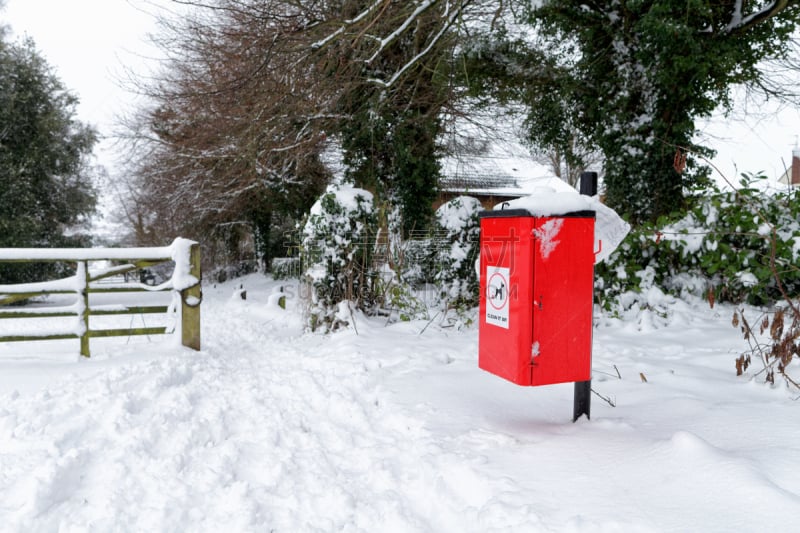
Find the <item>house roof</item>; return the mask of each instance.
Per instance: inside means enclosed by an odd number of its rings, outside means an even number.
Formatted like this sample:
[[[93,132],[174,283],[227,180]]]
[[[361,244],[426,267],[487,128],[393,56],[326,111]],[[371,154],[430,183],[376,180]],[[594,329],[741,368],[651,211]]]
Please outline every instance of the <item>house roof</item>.
[[[440,187],[444,192],[482,195],[511,196],[525,196],[531,193],[535,188],[544,186],[559,190],[574,190],[570,185],[554,175],[550,169],[533,159],[521,145],[510,146],[508,141],[490,143],[485,153],[452,155],[442,159],[442,177],[440,181]]]
[[[444,192],[455,194],[519,197],[529,195],[535,188],[544,186],[558,190],[575,190],[571,186],[554,175],[551,169],[534,158],[527,147],[522,144],[518,125],[514,124],[513,116],[499,112],[487,112],[482,115],[473,112],[469,119],[459,118],[455,120],[441,140],[449,147],[450,154],[440,158],[441,172],[439,187]],[[336,181],[341,181],[345,175],[340,145],[335,141],[329,143],[323,157],[324,162],[333,173]]]
[[[440,189],[446,193],[500,196],[527,196],[537,187],[545,186],[559,190],[574,190],[570,185],[555,176],[550,167],[537,161],[522,141],[522,128],[519,122],[520,114],[501,110],[483,110],[464,117],[454,117],[444,140],[451,153],[440,159],[442,175],[440,181]]]

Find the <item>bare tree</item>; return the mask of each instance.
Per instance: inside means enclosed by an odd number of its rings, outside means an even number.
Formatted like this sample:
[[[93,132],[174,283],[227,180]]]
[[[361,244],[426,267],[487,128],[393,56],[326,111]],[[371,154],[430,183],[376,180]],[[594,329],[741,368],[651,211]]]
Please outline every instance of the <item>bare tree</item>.
[[[577,187],[581,174],[588,169],[596,169],[602,165],[602,154],[597,150],[592,148],[586,143],[579,140],[577,135],[573,135],[568,141],[567,147],[563,149],[558,146],[547,148],[532,145],[532,153],[537,161],[550,167],[555,175],[573,187]]]
[[[303,208],[321,189],[328,177],[318,159],[325,142],[323,123],[330,118],[322,110],[326,108],[312,89],[314,77],[297,66],[308,56],[296,42],[297,27],[303,23],[303,12],[291,12],[282,2],[249,2],[251,8],[283,7],[282,11],[267,9],[268,18],[260,17],[261,11],[243,10],[245,2],[218,2],[224,9],[199,9],[183,20],[163,19],[159,43],[170,55],[166,66],[157,82],[139,87],[153,103],[128,122],[128,138],[134,148],[147,156],[139,158],[133,178],[137,193],[128,199],[138,207],[129,211],[137,214],[144,205],[152,212],[147,218],[154,234],[179,232],[197,238],[226,241],[234,254],[239,240],[252,233],[256,241],[266,242],[261,251],[262,259],[267,259],[273,215]]]
[[[236,247],[236,241],[252,233],[257,242],[268,234],[276,213],[298,213],[308,204],[303,202],[329,179],[319,154],[334,136],[343,148],[350,177],[392,202],[402,204],[408,227],[422,223],[437,186],[440,121],[444,110],[454,114],[461,89],[455,84],[460,36],[488,26],[508,7],[503,0],[172,0],[182,8],[182,17],[162,17],[157,42],[168,57],[158,79],[138,86],[151,103],[129,122],[128,139],[140,153],[129,200],[140,207],[128,212],[150,211],[148,216],[137,217],[150,227],[139,235],[154,235],[172,231],[198,237],[214,235]]]
[[[416,117],[434,118],[449,96],[445,93],[450,66],[447,51],[453,48],[451,29],[473,0],[405,2],[386,0],[374,1],[212,0],[174,2],[188,9],[182,18],[161,17],[157,42],[167,54],[166,66],[157,80],[138,87],[153,103],[129,124],[128,137],[148,154],[136,171],[143,202],[196,230],[249,224],[244,218],[309,180],[320,183],[319,155],[327,139],[354,125],[362,111],[375,117],[389,111],[391,125],[414,123]],[[380,141],[384,150],[402,135],[392,130],[392,137]],[[424,135],[407,133],[414,143]]]

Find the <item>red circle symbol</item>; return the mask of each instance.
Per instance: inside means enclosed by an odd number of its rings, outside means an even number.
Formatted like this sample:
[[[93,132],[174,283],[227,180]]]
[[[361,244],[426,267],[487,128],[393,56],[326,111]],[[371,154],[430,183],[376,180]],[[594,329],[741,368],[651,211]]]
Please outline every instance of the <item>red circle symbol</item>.
[[[499,310],[505,307],[508,301],[508,290],[507,281],[501,273],[496,272],[490,276],[487,285],[487,300],[494,309]],[[499,306],[494,303],[499,301]]]

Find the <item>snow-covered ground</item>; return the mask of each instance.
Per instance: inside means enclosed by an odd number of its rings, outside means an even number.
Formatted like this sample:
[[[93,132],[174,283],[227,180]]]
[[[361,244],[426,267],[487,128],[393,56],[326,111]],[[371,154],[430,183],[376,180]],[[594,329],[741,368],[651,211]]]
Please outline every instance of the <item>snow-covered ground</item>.
[[[329,335],[303,333],[295,286],[287,286],[288,311],[269,302],[277,283],[257,274],[231,283],[204,287],[202,352],[186,350],[169,337],[92,340],[92,360],[77,357],[77,341],[0,344],[0,531],[426,532],[557,531],[795,531],[800,513],[800,403],[787,387],[735,376],[734,357],[747,346],[731,324],[731,308],[673,301],[669,320],[646,314],[635,322],[602,320],[594,332],[593,388],[617,406],[593,396],[592,419],[571,423],[573,385],[521,388],[477,369],[477,327],[448,327],[437,320],[386,325],[385,320],[359,318],[355,328]],[[231,295],[240,282],[247,290],[247,301]]]

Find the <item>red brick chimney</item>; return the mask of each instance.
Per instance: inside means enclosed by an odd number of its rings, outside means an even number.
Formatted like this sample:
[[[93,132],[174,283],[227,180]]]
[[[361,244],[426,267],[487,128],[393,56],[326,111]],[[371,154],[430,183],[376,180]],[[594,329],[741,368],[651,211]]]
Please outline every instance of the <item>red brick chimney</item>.
[[[793,185],[800,185],[800,148],[795,147],[792,152],[791,178],[790,183]]]

